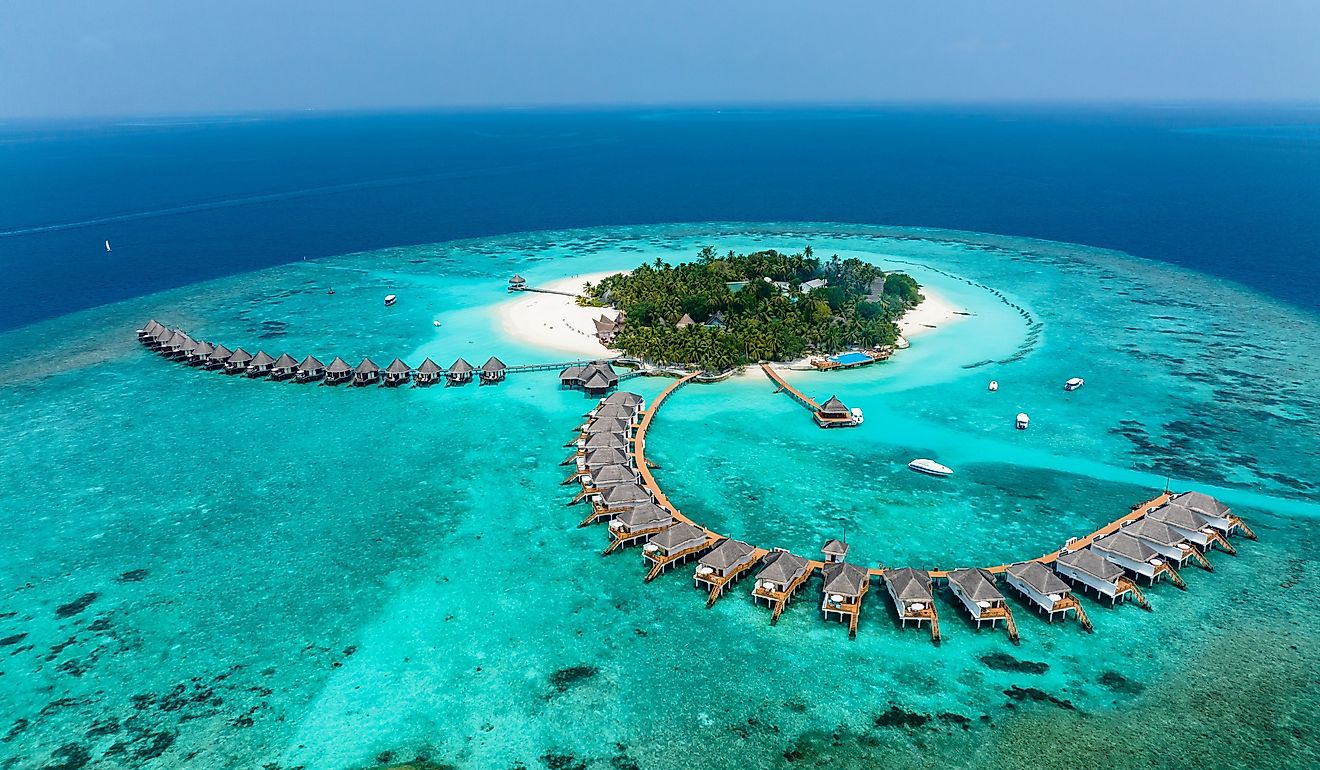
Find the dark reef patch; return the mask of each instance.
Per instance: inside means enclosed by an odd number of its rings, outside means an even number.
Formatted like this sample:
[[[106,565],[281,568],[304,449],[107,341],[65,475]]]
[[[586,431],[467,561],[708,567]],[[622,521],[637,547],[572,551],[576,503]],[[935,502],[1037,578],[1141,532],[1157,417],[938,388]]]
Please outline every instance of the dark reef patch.
[[[1022,688],[1015,685],[1003,691],[1013,702],[1031,702],[1048,703],[1069,710],[1076,710],[1075,705],[1069,701],[1055,697],[1037,688]],[[1009,702],[1007,706],[1012,707],[1015,703]]]
[[[557,670],[550,675],[550,683],[556,692],[561,693],[566,691],[572,687],[594,678],[600,672],[596,666],[581,664]]]
[[[984,665],[992,670],[1032,674],[1043,674],[1049,669],[1048,663],[1022,660],[1003,652],[995,652],[983,655],[979,658]]]
[[[42,770],[78,770],[88,765],[91,760],[90,754],[86,747],[75,743],[68,743],[52,751],[52,760],[44,766]]]
[[[122,573],[116,580],[120,583],[131,583],[140,582],[148,576],[149,572],[146,568],[139,568]]]
[[[873,724],[878,728],[894,728],[915,729],[925,726],[932,718],[927,715],[908,711],[892,705],[889,710],[874,717]]]
[[[1099,684],[1116,693],[1134,695],[1140,693],[1145,689],[1144,685],[1117,672],[1111,671],[1104,671],[1098,679]]]
[[[548,770],[587,770],[588,766],[586,761],[568,753],[560,753],[548,752],[540,758]]]
[[[28,633],[24,632],[1,638],[0,639],[0,647],[10,646],[16,644],[24,639],[28,636]]]
[[[79,614],[94,602],[101,595],[96,592],[88,592],[77,599],[64,605],[60,605],[56,610],[55,614],[57,618],[64,619]]]

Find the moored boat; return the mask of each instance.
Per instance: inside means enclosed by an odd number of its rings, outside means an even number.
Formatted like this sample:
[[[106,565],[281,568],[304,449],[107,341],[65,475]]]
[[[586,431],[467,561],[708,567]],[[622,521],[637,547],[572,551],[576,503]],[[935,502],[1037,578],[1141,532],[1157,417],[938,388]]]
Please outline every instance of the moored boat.
[[[909,463],[908,467],[912,470],[929,475],[941,477],[947,476],[952,474],[952,469],[935,461],[928,458],[918,458]]]
[[[1074,391],[1080,388],[1084,385],[1084,379],[1079,377],[1074,377],[1067,380],[1064,385],[1064,391]]]

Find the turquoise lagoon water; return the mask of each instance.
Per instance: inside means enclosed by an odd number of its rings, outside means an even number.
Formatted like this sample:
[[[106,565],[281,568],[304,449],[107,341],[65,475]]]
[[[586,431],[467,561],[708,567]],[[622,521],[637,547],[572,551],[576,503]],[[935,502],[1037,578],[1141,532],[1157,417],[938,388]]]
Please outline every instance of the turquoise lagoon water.
[[[0,576],[6,591],[0,614],[0,763],[4,768],[111,767],[358,768],[416,760],[459,767],[642,768],[1155,766],[1314,767],[1317,757],[1320,582],[1316,575],[1320,415],[1318,318],[1198,275],[1087,247],[976,234],[842,225],[736,224],[635,227],[537,233],[390,250],[290,265],[65,316],[0,336]],[[942,599],[944,644],[897,626],[878,586],[866,601],[858,638],[817,617],[814,586],[773,628],[741,584],[709,611],[682,569],[645,586],[637,551],[602,557],[604,530],[574,528],[583,511],[565,506],[563,446],[590,401],[557,388],[554,372],[516,375],[498,387],[350,390],[228,378],[166,362],[140,348],[131,332],[150,316],[250,350],[355,357],[530,362],[562,357],[506,338],[485,307],[506,300],[503,281],[515,270],[536,281],[693,255],[699,247],[797,249],[809,242],[818,254],[860,255],[911,274],[971,313],[882,364],[844,372],[787,374],[805,392],[863,408],[867,421],[855,431],[822,431],[756,370],[723,383],[681,389],[661,411],[647,445],[661,483],[685,512],[729,535],[812,554],[827,537],[845,536],[867,565],[949,567],[1030,558],[1111,519],[1165,486],[1205,488],[1236,507],[1262,536],[1235,557],[1213,553],[1214,574],[1187,568],[1187,592],[1163,584],[1149,591],[1154,613],[1088,604],[1097,632],[1042,621],[1018,603],[1022,645],[972,627]],[[905,470],[913,457],[930,456],[957,469],[943,481]],[[627,386],[652,398],[668,381],[633,378]],[[1016,412],[1031,413],[1030,431],[1012,429]],[[1069,376],[1086,377],[1083,390],[1063,392]]]

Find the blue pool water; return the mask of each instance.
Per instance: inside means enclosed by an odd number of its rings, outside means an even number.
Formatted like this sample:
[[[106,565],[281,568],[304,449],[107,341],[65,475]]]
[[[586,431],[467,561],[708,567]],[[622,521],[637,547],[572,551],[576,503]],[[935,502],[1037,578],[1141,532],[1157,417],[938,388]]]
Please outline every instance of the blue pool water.
[[[857,352],[849,352],[829,357],[829,360],[841,364],[852,364],[859,363],[870,360],[870,356]]]

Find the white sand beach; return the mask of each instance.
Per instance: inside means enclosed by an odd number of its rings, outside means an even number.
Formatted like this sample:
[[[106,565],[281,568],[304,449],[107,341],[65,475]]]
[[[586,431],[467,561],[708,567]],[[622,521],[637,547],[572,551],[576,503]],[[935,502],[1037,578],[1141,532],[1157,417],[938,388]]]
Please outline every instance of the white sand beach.
[[[596,338],[593,320],[603,315],[614,319],[618,311],[606,308],[578,306],[573,297],[535,292],[526,292],[517,295],[515,299],[496,305],[496,311],[505,332],[515,338],[536,346],[586,357],[606,357],[616,355],[620,352],[606,348]],[[598,281],[619,271],[608,271],[597,273],[577,275],[537,285],[536,288],[579,293],[585,283]]]
[[[897,323],[901,335],[909,340],[913,338],[960,321],[968,317],[963,308],[951,304],[946,297],[924,285],[920,290],[924,300],[906,313]]]

